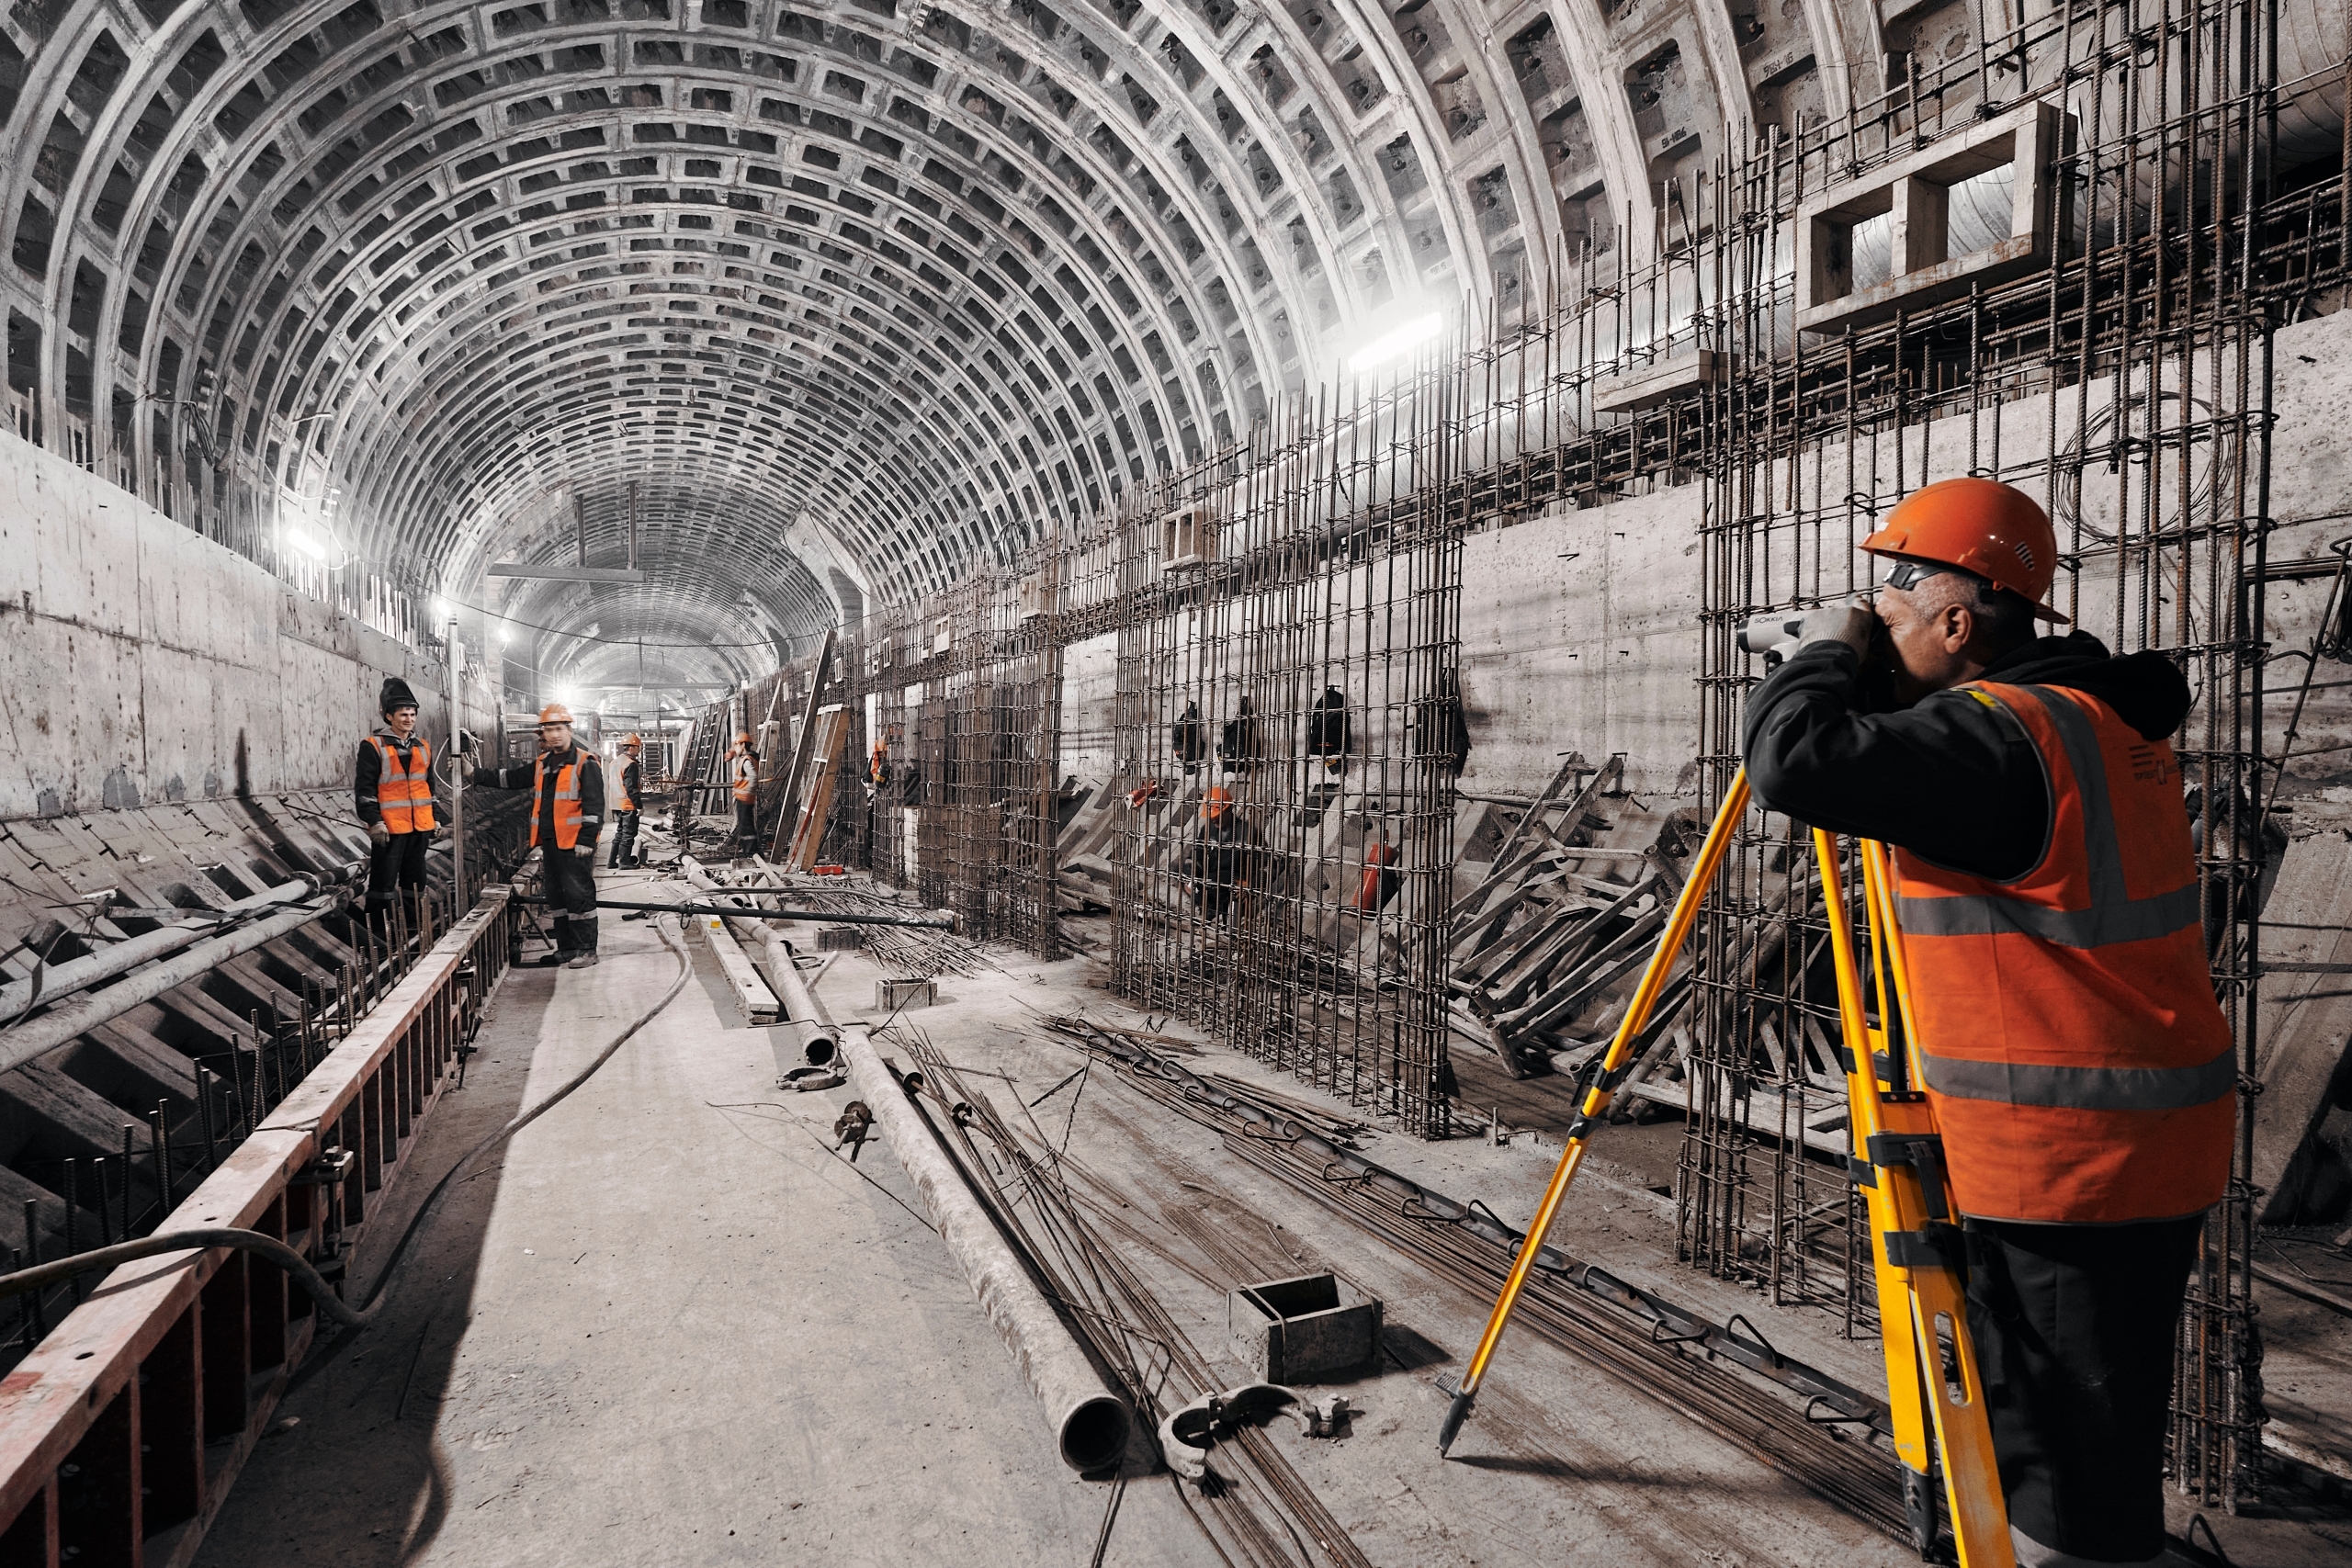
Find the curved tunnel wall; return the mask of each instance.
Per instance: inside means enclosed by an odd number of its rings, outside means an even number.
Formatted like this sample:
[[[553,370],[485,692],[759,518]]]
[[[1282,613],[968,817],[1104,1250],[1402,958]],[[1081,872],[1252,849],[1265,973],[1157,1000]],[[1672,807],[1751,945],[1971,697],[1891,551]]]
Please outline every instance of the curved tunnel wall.
[[[1581,249],[1645,248],[1715,158],[1758,137],[1792,132],[1978,49],[1976,6],[1819,0],[1403,0],[1209,1],[540,0],[516,5],[364,0],[54,0],[0,18],[0,113],[15,149],[0,193],[10,403],[18,432],[116,479],[188,524],[279,551],[289,522],[375,570],[393,589],[492,610],[522,633],[525,671],[633,681],[641,639],[674,677],[740,681],[858,603],[907,600],[1110,503],[1129,485],[1230,440],[1277,397],[1326,385],[1366,336],[1431,306],[1462,310],[1474,332],[1568,284]],[[643,585],[485,577],[492,561],[624,566],[636,537]],[[2337,60],[2344,25],[2302,4],[2287,34]]]

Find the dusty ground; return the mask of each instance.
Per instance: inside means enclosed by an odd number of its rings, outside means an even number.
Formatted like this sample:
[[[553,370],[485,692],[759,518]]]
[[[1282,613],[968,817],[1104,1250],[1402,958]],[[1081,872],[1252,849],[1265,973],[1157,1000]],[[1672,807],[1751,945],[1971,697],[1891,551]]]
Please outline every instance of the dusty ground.
[[[872,1142],[854,1168],[833,1155],[831,1123],[852,1091],[779,1095],[767,1032],[743,1028],[709,953],[695,942],[689,987],[591,1082],[458,1188],[405,1265],[388,1318],[293,1394],[213,1529],[199,1562],[213,1568],[393,1564],[1014,1563],[1209,1564],[1218,1560],[1167,1475],[1130,1484],[1097,1559],[1110,1489],[1059,1464],[1046,1423],[888,1147]],[[1438,1373],[1460,1367],[1487,1308],[1227,1154],[1217,1139],[1099,1066],[1035,1108],[1036,1120],[1154,1245],[1122,1243],[1194,1346],[1235,1382],[1243,1371],[1225,1335],[1225,1276],[1238,1258],[1265,1279],[1329,1267],[1385,1302],[1393,1355],[1345,1389],[1362,1414],[1342,1441],[1310,1441],[1278,1424],[1272,1438],[1374,1563],[1899,1565],[1912,1555],[1715,1437],[1528,1335],[1512,1339],[1452,1461],[1437,1459]],[[416,1168],[431,1172],[570,1074],[671,981],[677,962],[647,925],[607,919],[606,962],[594,972],[517,971],[503,987],[465,1087],[428,1123]],[[1868,1387],[1878,1383],[1875,1347],[1843,1340],[1827,1313],[1782,1310],[1671,1264],[1670,1128],[1611,1128],[1560,1238],[1578,1254],[1716,1317],[1745,1311],[1787,1349]],[[1087,983],[1086,958],[1048,966],[1001,953],[989,969],[942,979],[940,1006],[904,1016],[1008,1116],[1084,1065],[1070,1043],[1035,1027],[1037,1013],[1080,1011],[1133,1026],[1140,1018]],[[1523,1216],[1548,1175],[1557,1146],[1373,1136],[1367,1154],[1449,1194]],[[2306,1509],[2296,1517],[2221,1519],[2218,1533],[2240,1565],[2340,1562],[2352,1529]],[[874,967],[854,953],[826,972],[820,992],[839,1019],[872,1018]],[[1303,1085],[1219,1052],[1218,1069],[1303,1097]]]

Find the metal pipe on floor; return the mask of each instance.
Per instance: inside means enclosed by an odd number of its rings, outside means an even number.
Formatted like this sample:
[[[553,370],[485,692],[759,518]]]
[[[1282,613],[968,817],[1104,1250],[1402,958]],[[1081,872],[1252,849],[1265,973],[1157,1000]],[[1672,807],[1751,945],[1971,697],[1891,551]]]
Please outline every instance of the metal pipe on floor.
[[[648,912],[689,914],[738,913],[765,919],[871,926],[885,926],[954,931],[956,923],[955,916],[895,916],[764,907],[747,901],[749,895],[733,893],[713,885],[715,890],[727,896],[727,901],[654,902],[598,898],[596,908]],[[545,896],[521,896],[515,901],[527,904],[547,904]]]
[[[311,897],[326,886],[350,883],[365,869],[365,862],[354,862],[280,884],[212,911],[190,909],[191,916],[210,915],[212,919],[172,923],[112,944],[99,951],[44,968],[34,977],[0,986],[0,1023],[16,1019],[41,1002],[54,1000],[188,947],[220,931],[222,922]]]
[[[755,961],[768,981],[786,1014],[777,1026],[797,1030],[800,1053],[806,1065],[821,1067],[834,1065],[839,1052],[840,1031],[799,974],[795,954],[782,934],[766,922],[765,912],[754,908],[745,900],[729,895],[690,857],[682,857],[680,869],[693,886],[723,896],[695,907],[708,913],[741,908],[744,916],[727,914],[729,929],[758,944],[759,953]]]
[[[129,975],[121,982],[0,1031],[0,1073],[16,1068],[143,1003],[202,976],[223,961],[248,952],[318,920],[344,905],[342,894],[333,897],[300,905],[203,942]]]
[[[854,1025],[841,1032],[842,1055],[855,1089],[890,1150],[914,1181],[935,1226],[960,1264],[982,1308],[1008,1347],[1031,1390],[1044,1405],[1065,1462],[1083,1473],[1118,1463],[1127,1445],[1134,1416],[1125,1398],[1115,1392],[1018,1258],[865,1034],[864,1025]]]

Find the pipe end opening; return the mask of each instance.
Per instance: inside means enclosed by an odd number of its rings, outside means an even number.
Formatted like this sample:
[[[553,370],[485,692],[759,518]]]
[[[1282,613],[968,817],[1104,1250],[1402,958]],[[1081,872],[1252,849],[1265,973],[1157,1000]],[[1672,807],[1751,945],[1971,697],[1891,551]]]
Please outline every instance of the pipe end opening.
[[[1131,1414],[1124,1402],[1106,1394],[1084,1402],[1067,1415],[1061,1423],[1060,1450],[1065,1461],[1080,1472],[1100,1470],[1119,1462],[1125,1453],[1132,1423]]]

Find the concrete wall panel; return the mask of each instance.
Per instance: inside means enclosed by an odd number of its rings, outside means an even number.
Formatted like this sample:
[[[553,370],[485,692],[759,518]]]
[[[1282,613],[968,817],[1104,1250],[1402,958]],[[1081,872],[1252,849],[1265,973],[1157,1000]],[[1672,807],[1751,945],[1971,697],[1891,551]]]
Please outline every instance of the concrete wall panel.
[[[254,563],[187,530],[103,479],[6,433],[0,433],[0,819],[130,807],[158,801],[339,785],[348,781],[353,745],[376,721],[375,697],[386,674],[401,673],[421,695],[427,734],[445,734],[447,682],[439,662],[297,592]],[[492,710],[487,693],[469,689],[469,710],[480,716]]]

